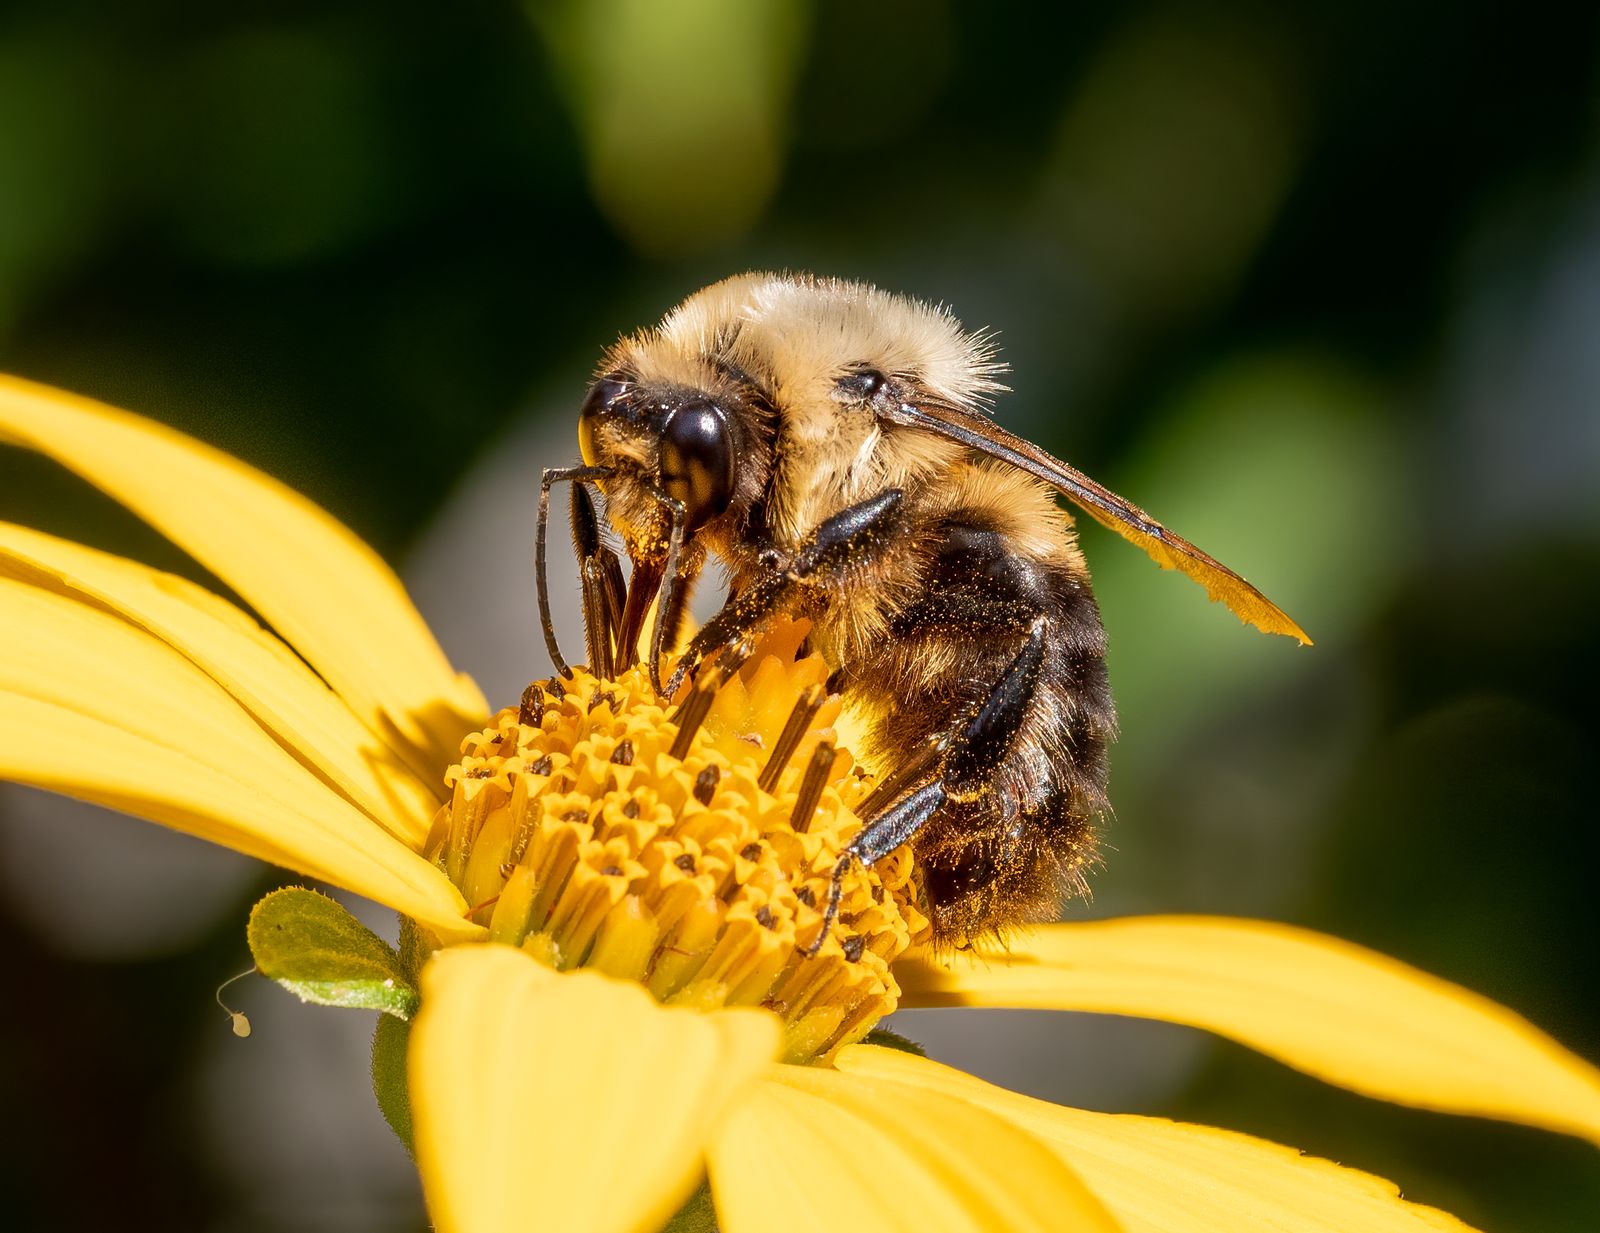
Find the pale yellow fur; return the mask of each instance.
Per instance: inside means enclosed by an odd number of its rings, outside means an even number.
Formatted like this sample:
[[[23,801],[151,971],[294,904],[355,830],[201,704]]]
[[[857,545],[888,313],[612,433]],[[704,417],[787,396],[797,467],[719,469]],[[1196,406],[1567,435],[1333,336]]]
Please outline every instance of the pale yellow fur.
[[[777,547],[798,548],[827,517],[889,488],[904,490],[911,527],[931,525],[944,515],[960,512],[1002,533],[1018,555],[1085,573],[1069,518],[1050,487],[1008,464],[974,456],[968,447],[931,431],[883,423],[869,406],[840,392],[838,379],[862,368],[874,369],[912,388],[912,395],[979,412],[1001,387],[994,348],[982,334],[967,333],[947,310],[860,284],[801,275],[747,274],[725,280],[693,295],[656,326],[625,339],[607,355],[603,370],[623,370],[648,389],[679,387],[715,398],[733,392],[741,377],[750,380],[780,412],[774,420],[773,482],[761,481],[769,500],[764,521]],[[884,643],[891,614],[911,600],[922,585],[923,554],[914,547],[884,557],[850,603],[815,614],[814,640],[838,662],[857,662]],[[614,487],[612,513],[630,532],[630,549],[659,552],[665,525],[656,506],[635,489]],[[652,469],[654,440],[616,428],[607,439],[608,455]],[[713,526],[703,537],[737,574],[737,545],[722,539]],[[717,368],[718,357],[739,369],[739,375]],[[935,656],[954,653],[942,645]]]
[[[945,309],[886,293],[865,284],[800,276],[751,273],[731,278],[700,291],[670,313],[659,327],[623,341],[607,361],[628,366],[643,384],[667,383],[713,392],[729,381],[704,358],[719,351],[757,381],[784,411],[776,453],[782,481],[772,486],[777,499],[766,515],[777,539],[796,545],[825,518],[890,486],[909,487],[940,476],[967,454],[965,448],[933,434],[882,426],[867,408],[842,402],[835,381],[860,365],[908,380],[941,401],[977,410],[1002,388],[992,347],[982,335],[966,332]]]

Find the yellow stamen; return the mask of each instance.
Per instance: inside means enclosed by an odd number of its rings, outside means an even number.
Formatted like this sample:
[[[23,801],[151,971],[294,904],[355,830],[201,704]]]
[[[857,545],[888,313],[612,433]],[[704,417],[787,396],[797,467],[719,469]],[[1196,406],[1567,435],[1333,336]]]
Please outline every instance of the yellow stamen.
[[[606,681],[578,668],[572,679],[542,683],[462,744],[462,759],[445,775],[453,797],[437,816],[429,849],[497,942],[521,946],[558,969],[588,967],[644,984],[662,1002],[702,1007],[765,1005],[785,1020],[789,1061],[822,1057],[861,1037],[896,1005],[900,993],[889,967],[909,946],[927,940],[928,922],[917,907],[912,861],[906,852],[844,875],[839,913],[814,957],[806,953],[819,937],[839,855],[862,824],[852,809],[872,786],[830,727],[841,713],[838,697],[823,699],[826,667],[819,657],[794,658],[804,627],[783,623],[724,685],[681,759],[671,752],[680,731],[638,667]],[[811,766],[827,770],[820,791],[801,792]]]

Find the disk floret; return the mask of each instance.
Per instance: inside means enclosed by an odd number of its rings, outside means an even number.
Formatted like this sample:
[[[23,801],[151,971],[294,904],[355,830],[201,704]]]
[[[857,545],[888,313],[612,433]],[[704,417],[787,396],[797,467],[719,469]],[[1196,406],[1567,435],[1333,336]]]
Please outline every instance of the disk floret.
[[[764,1005],[784,1019],[788,1060],[813,1059],[861,1037],[895,1006],[899,993],[889,965],[927,935],[929,923],[916,906],[909,852],[843,873],[838,916],[826,930],[824,916],[841,851],[862,825],[850,806],[864,798],[871,782],[835,740],[839,701],[824,697],[825,666],[819,658],[794,659],[800,632],[789,626],[773,635],[725,682],[712,670],[678,707],[663,706],[639,667],[603,680],[583,669],[530,687],[520,706],[500,711],[489,727],[464,739],[461,759],[445,776],[453,795],[437,817],[430,849],[496,942],[520,946],[558,969],[585,967],[642,983],[669,1005]]]

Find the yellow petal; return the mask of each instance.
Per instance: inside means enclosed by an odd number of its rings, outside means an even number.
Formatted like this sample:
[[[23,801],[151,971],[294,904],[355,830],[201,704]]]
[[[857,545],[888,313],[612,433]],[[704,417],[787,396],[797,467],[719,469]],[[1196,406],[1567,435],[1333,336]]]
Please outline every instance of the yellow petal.
[[[0,578],[0,628],[7,636],[0,662],[0,777],[117,808],[353,890],[411,915],[447,938],[475,937],[483,931],[461,919],[466,906],[442,872],[342,799],[273,741],[214,681],[169,647],[105,611],[10,578]]]
[[[487,705],[471,680],[454,672],[393,572],[363,541],[314,503],[244,463],[159,424],[75,395],[0,374],[0,440],[47,454],[113,496],[181,546],[247,601],[347,700],[361,719],[381,735],[392,729],[420,751],[419,769],[448,765],[463,734],[481,724]]]
[[[1442,1211],[1402,1201],[1395,1186],[1383,1179],[1241,1134],[1154,1118],[1094,1113],[1058,1106],[1005,1091],[950,1068],[902,1052],[855,1045],[840,1052],[836,1062],[847,1076],[909,1084],[970,1102],[1017,1125],[1058,1151],[1129,1233],[1459,1233],[1471,1233],[1467,1226]]]
[[[444,791],[425,783],[349,711],[349,707],[304,665],[286,646],[231,603],[177,576],[12,524],[0,523],[0,575],[11,575],[64,595],[82,597],[101,603],[178,651],[226,689],[273,737],[345,797],[414,849],[421,847]]]
[[[1051,1008],[1131,1015],[1205,1028],[1337,1085],[1397,1103],[1455,1113],[1499,1118],[1578,1135],[1600,1144],[1600,1073],[1513,1012],[1477,994],[1350,943],[1281,924],[1220,918],[1148,917],[1045,927],[1016,937],[1007,954],[957,958],[946,967],[923,959],[896,966],[905,1006],[978,1006]]]
[[[545,1233],[655,1233],[688,1196],[701,1175],[705,1141],[730,1104],[769,1063],[780,1043],[776,1017],[754,1009],[708,1013],[662,1008],[640,987],[584,971],[558,975],[512,947],[490,945],[438,951],[422,973],[423,1007],[413,1027],[408,1063],[417,1156],[431,1215],[442,1233],[508,1233],[536,1228]]]
[[[962,1099],[905,1082],[842,1074],[828,1069],[783,1066],[740,1100],[711,1144],[708,1167],[720,1225],[728,1233],[767,1233],[773,1228],[875,1230],[923,1233],[1052,1230],[1105,1233],[1120,1227],[1074,1172],[1052,1151],[1016,1125]]]

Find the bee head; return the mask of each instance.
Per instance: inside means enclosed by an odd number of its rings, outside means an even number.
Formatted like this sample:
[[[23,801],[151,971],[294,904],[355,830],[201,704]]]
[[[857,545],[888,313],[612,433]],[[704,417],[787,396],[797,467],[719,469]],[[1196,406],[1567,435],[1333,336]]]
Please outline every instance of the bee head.
[[[602,484],[610,514],[636,560],[658,555],[664,548],[671,517],[668,499],[683,504],[685,538],[726,513],[735,497],[741,433],[735,415],[714,392],[689,386],[645,384],[620,371],[604,375],[591,387],[581,409],[577,431],[584,464],[610,470]]]

